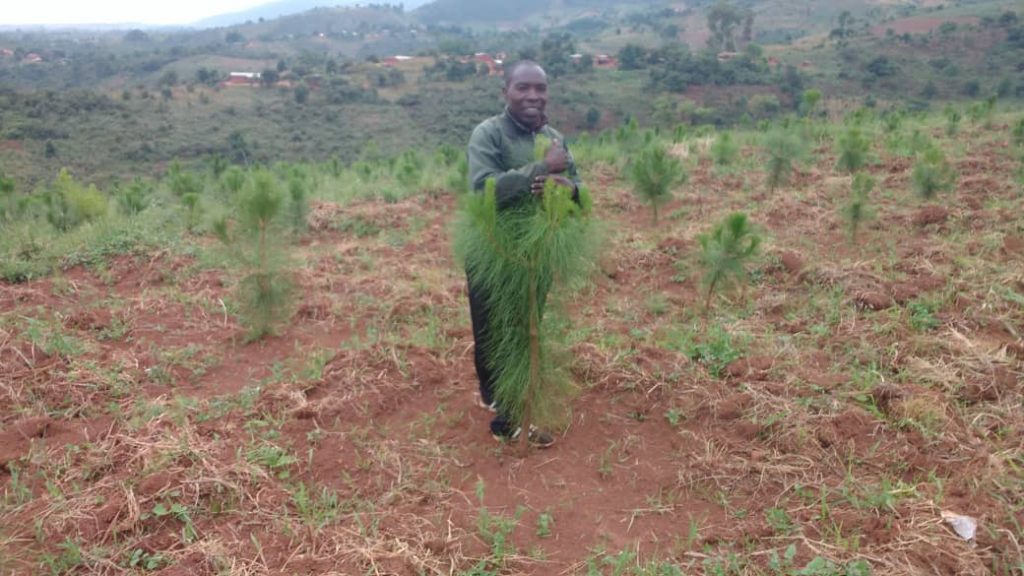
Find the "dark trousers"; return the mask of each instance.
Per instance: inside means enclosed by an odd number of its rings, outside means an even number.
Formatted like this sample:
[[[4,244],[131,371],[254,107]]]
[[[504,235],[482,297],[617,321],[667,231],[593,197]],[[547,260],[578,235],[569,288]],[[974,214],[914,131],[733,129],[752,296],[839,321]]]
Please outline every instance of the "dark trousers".
[[[488,295],[484,288],[469,281],[468,286],[470,309],[474,342],[474,362],[479,381],[479,387],[481,398],[485,404],[490,405],[494,402],[494,383],[496,379],[496,373],[488,366],[487,355],[487,340],[489,320],[489,313],[487,301]],[[497,413],[489,425],[493,434],[506,435],[511,432],[512,425],[500,406],[496,406]]]
[[[480,396],[485,404],[490,405],[495,402],[494,393],[494,385],[497,375],[487,362],[487,342],[489,326],[488,294],[485,288],[467,280],[474,341],[474,362],[479,381]],[[495,404],[497,413],[490,425],[492,433],[500,435],[509,435],[514,429],[516,423],[512,422],[500,404]],[[539,287],[538,304],[542,317],[550,284],[546,284]]]

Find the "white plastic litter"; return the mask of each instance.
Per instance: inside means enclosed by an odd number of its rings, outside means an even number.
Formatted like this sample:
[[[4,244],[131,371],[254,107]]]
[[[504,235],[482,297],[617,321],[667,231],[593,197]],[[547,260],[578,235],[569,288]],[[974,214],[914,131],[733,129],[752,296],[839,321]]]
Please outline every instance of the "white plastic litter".
[[[949,524],[956,533],[958,535],[965,540],[973,540],[976,534],[978,523],[977,519],[969,516],[962,515],[948,511],[942,511],[941,515],[944,521]]]

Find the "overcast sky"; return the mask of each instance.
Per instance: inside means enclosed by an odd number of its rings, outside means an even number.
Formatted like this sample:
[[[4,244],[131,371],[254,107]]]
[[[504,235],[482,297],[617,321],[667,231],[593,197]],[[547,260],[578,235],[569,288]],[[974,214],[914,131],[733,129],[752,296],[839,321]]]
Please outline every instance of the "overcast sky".
[[[80,0],[2,0],[3,7],[0,11],[0,25],[45,24],[105,24],[116,23],[169,24],[187,24],[208,17],[265,4],[269,0],[179,0],[154,2],[143,0],[93,0],[88,2]]]

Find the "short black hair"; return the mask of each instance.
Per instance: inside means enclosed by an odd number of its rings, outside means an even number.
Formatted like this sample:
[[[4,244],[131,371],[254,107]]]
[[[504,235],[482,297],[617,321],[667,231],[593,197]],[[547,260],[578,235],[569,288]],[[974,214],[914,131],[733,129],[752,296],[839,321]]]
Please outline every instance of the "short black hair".
[[[532,60],[519,60],[504,68],[504,82],[507,87],[510,83],[513,76],[517,70],[523,67],[536,67],[546,74],[542,66],[538,63]]]

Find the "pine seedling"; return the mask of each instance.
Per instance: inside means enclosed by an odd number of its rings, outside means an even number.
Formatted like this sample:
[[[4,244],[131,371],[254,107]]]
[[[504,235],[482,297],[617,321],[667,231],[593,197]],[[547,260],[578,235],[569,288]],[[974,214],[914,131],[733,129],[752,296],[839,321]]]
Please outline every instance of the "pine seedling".
[[[849,200],[842,209],[843,216],[847,223],[852,243],[856,243],[859,229],[862,223],[874,217],[874,212],[869,203],[869,196],[875,185],[875,179],[866,173],[860,172],[854,176],[851,187]]]
[[[289,176],[288,185],[290,203],[289,204],[289,218],[292,230],[297,235],[305,232],[308,226],[307,219],[309,211],[308,186],[302,173],[295,169]]]
[[[284,197],[273,174],[266,170],[254,173],[239,199],[237,208],[238,220],[230,223],[225,217],[214,224],[214,232],[229,250],[244,274],[237,289],[241,320],[248,330],[247,340],[256,340],[273,333],[276,326],[290,315],[291,284],[286,273],[287,253],[283,238],[275,221],[280,216]]]
[[[469,190],[469,184],[468,163],[466,157],[463,155],[455,162],[449,173],[448,182],[448,188],[460,194]]]
[[[189,232],[194,231],[198,223],[201,210],[200,194],[193,192],[187,192],[180,198],[185,209],[186,223],[186,227]]]
[[[148,197],[150,190],[146,183],[137,178],[120,191],[117,197],[117,202],[121,213],[129,217],[134,216],[142,212],[148,205],[149,200]]]
[[[938,193],[951,190],[956,180],[956,175],[954,170],[938,147],[932,145],[920,155],[913,168],[912,175],[913,187],[922,199],[929,201],[935,198]]]
[[[17,212],[15,209],[16,204],[15,193],[15,181],[11,178],[7,177],[0,171],[0,220],[11,220],[16,216]]]
[[[767,157],[767,181],[769,192],[773,193],[778,186],[788,183],[793,170],[793,163],[802,161],[807,152],[803,140],[790,132],[780,129],[776,129],[766,135],[764,141],[764,146]]]
[[[699,235],[698,239],[702,249],[700,260],[705,269],[704,282],[706,286],[705,319],[710,311],[711,300],[717,289],[732,285],[745,285],[748,275],[746,269],[746,262],[757,254],[761,243],[761,237],[751,226],[745,213],[738,212],[730,215],[709,233]]]
[[[945,111],[946,121],[947,119],[945,132],[947,136],[952,137],[959,133],[960,123],[962,119],[962,114],[956,109],[951,106],[948,106]]]
[[[665,148],[659,145],[653,145],[643,150],[631,168],[631,176],[634,186],[634,192],[644,202],[650,204],[652,211],[652,224],[657,224],[660,206],[671,200],[671,188],[678,183],[684,183],[688,177],[680,161],[668,153]]]
[[[1024,153],[1023,151],[1018,159],[1018,166],[1015,173],[1015,179],[1018,186],[1018,195],[1024,196]]]
[[[1020,118],[1014,125],[1012,132],[1012,140],[1015,145],[1019,147],[1024,147],[1024,118]]]
[[[580,279],[589,266],[593,244],[589,193],[580,188],[578,203],[572,199],[572,190],[548,181],[541,200],[529,199],[516,206],[498,211],[495,182],[487,181],[484,192],[464,195],[455,235],[455,250],[465,266],[470,282],[485,294],[489,320],[486,358],[496,376],[495,397],[505,414],[525,431],[532,425],[556,425],[563,421],[570,389],[568,376],[554,358],[553,336],[549,322],[543,321],[549,290],[557,294]],[[524,433],[523,450],[529,449]]]
[[[231,166],[222,176],[220,180],[220,185],[222,190],[227,196],[232,197],[237,196],[245,185],[247,178],[246,174],[239,166]]]
[[[870,142],[858,126],[851,126],[838,138],[839,156],[836,167],[840,170],[852,174],[862,169],[867,163],[869,158]]]
[[[732,165],[735,161],[739,151],[739,146],[734,142],[730,132],[722,132],[709,149],[715,165],[721,167]]]
[[[395,175],[400,184],[409,189],[414,189],[420,185],[422,178],[424,166],[423,160],[419,156],[414,150],[410,150],[403,153],[395,168]]]

